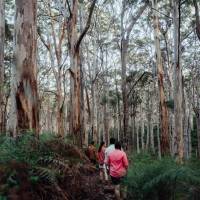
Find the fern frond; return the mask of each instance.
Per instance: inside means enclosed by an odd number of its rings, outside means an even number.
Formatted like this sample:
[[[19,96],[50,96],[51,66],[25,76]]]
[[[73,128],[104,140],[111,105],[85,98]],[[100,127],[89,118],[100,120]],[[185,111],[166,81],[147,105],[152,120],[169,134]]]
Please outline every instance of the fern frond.
[[[50,157],[41,157],[37,162],[38,164],[46,166],[49,166],[55,169],[55,170],[59,170],[64,171],[68,169],[69,169],[69,162],[70,161],[61,159]]]
[[[57,183],[57,181],[55,173],[53,170],[43,167],[34,167],[31,171],[31,175],[34,176],[38,176],[40,180],[41,180],[53,185]]]

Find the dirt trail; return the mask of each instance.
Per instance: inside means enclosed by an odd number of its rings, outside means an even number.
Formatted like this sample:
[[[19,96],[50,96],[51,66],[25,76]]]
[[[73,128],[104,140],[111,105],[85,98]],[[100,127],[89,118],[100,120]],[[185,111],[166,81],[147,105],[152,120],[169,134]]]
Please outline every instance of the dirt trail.
[[[95,173],[95,174],[88,176],[87,176],[83,179],[85,180],[83,184],[85,184],[85,190],[86,194],[84,198],[83,195],[80,200],[115,200],[114,192],[114,188],[113,187],[109,181],[104,183],[103,183],[100,181],[98,173]]]

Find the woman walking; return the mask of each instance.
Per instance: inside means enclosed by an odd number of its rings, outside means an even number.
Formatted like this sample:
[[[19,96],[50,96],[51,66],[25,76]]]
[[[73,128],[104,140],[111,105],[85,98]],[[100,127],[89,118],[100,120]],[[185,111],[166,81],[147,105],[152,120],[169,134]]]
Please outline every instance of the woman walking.
[[[102,182],[105,178],[104,177],[104,170],[105,166],[104,162],[105,156],[105,148],[106,150],[105,146],[105,142],[102,141],[99,147],[98,152],[98,159],[99,165],[100,175],[100,179]]]
[[[108,157],[107,165],[109,166],[109,170],[111,178],[111,180],[114,186],[115,190],[115,195],[117,200],[127,199],[126,198],[126,188],[122,189],[124,190],[121,196],[120,191],[120,186],[123,179],[126,176],[128,168],[128,161],[127,156],[125,152],[121,150],[121,144],[118,142],[116,142],[115,145],[115,150],[110,153]]]

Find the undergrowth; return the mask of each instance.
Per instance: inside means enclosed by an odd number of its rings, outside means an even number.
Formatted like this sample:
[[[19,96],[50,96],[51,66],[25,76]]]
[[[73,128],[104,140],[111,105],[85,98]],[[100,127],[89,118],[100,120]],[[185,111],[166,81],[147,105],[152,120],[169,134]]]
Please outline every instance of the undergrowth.
[[[30,133],[19,136],[17,139],[6,136],[0,136],[0,200],[15,199],[25,200],[30,199],[45,199],[60,200],[80,199],[84,188],[82,183],[82,176],[93,171],[85,154],[79,149],[71,144],[68,143],[66,139],[60,138],[50,134],[45,134],[41,135],[39,140]]]
[[[161,160],[156,159],[147,154],[133,156],[133,162],[129,170],[128,176],[126,180],[126,184],[128,185],[128,192],[129,200],[133,199],[140,200],[200,200],[200,162],[194,159],[187,162],[183,165],[178,165],[172,158],[166,157]]]

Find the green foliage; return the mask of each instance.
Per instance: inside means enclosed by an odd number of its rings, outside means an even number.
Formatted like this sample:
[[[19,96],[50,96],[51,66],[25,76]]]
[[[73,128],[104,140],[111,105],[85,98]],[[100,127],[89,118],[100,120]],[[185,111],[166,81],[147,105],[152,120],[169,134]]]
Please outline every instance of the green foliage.
[[[200,193],[200,167],[199,169],[200,162],[195,161],[195,162],[191,161],[183,165],[177,165],[173,159],[167,157],[162,159],[161,161],[155,159],[149,155],[140,155],[133,158],[134,163],[130,169],[129,174],[127,178],[126,183],[128,185],[128,189],[129,199],[134,199],[141,200],[146,199],[151,200],[163,199],[161,200],[178,199],[200,199],[199,191]]]
[[[79,171],[73,166],[77,165],[81,166],[82,163],[88,162],[86,156],[76,147],[68,143],[68,139],[59,138],[49,133],[42,134],[39,141],[32,133],[27,133],[20,136],[16,139],[6,136],[0,136],[0,199],[5,199],[11,195],[13,191],[23,190],[24,184],[32,190],[41,190],[41,194],[46,193],[49,188],[57,188],[54,194],[49,194],[52,198],[50,199],[58,199],[57,197],[61,190],[59,187],[59,183],[62,181],[66,181],[64,178],[68,176],[75,175]],[[33,199],[42,199],[38,195],[38,191],[33,194],[36,195]],[[59,198],[63,200],[63,196]],[[42,188],[46,186],[46,189]]]

